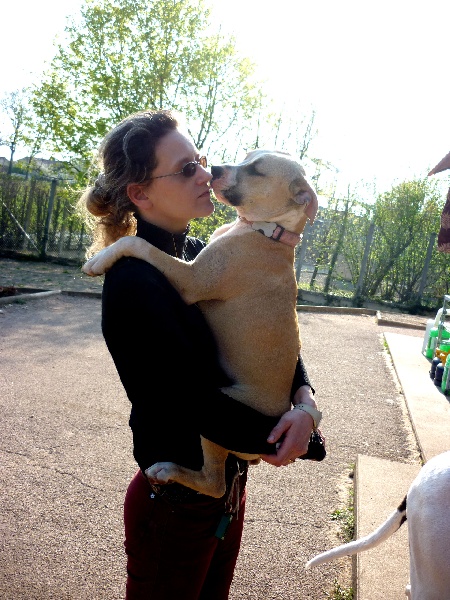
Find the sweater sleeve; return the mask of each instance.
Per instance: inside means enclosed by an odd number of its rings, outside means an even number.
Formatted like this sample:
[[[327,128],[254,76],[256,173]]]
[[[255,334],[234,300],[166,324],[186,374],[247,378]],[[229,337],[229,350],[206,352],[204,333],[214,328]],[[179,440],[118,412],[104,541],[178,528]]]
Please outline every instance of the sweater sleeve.
[[[201,398],[201,403],[199,407],[200,429],[202,436],[230,450],[247,453],[258,454],[267,454],[276,453],[275,444],[268,444],[267,437],[278,422],[279,418],[265,415],[217,390],[209,396]]]
[[[210,395],[204,395],[200,397],[201,406],[199,406],[200,426],[202,435],[208,439],[231,450],[242,452],[260,454],[267,454],[276,453],[275,444],[268,444],[267,437],[279,421],[278,417],[267,416],[217,390],[212,390]],[[314,389],[311,385],[301,355],[299,355],[292,387],[292,397],[301,385],[309,385],[314,393]]]
[[[310,386],[313,394],[315,394],[315,390],[312,385],[308,376],[301,354],[299,354],[298,358],[295,372],[291,392],[291,399],[299,387],[306,385]]]

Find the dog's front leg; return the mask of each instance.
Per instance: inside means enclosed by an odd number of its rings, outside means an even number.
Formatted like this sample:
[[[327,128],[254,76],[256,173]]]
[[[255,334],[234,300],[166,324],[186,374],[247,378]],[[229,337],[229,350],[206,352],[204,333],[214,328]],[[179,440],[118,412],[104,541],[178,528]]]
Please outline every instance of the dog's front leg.
[[[197,471],[169,462],[159,462],[146,469],[145,473],[151,483],[156,484],[169,484],[173,481],[195,490],[201,493],[218,499],[224,495],[226,490],[225,471],[225,462],[228,455],[228,451],[222,447],[202,437],[201,440],[204,459],[204,463],[201,470]]]
[[[91,276],[96,276],[101,275],[108,271],[114,263],[122,257],[127,256],[134,256],[146,260],[148,243],[144,240],[136,236],[126,236],[106,247],[88,260],[82,267],[83,272]]]
[[[141,238],[134,236],[125,236],[102,250],[86,262],[82,268],[83,272],[91,276],[101,275],[110,269],[113,264],[120,258],[126,256],[138,258],[151,264],[161,271],[177,289],[187,303],[191,304],[201,300],[204,290],[211,287],[212,276],[208,270],[203,273],[194,273],[194,264],[197,265],[197,259],[189,263],[169,255]]]

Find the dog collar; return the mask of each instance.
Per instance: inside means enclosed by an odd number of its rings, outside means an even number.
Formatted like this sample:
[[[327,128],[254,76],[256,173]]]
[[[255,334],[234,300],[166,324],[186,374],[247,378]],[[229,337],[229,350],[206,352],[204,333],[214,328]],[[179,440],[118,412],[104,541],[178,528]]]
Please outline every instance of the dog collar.
[[[252,229],[261,233],[267,237],[285,244],[294,248],[302,239],[302,234],[298,234],[287,230],[279,224],[273,222],[255,221],[248,221],[245,217],[239,216],[240,220],[251,226]]]

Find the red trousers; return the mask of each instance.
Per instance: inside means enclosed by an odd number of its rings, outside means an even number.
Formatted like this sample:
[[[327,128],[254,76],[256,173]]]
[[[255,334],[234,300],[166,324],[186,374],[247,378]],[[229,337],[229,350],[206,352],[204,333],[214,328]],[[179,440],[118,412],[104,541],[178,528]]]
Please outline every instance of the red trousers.
[[[139,469],[129,485],[124,503],[125,549],[127,556],[127,573],[126,600],[227,600],[240,547],[245,509],[245,474],[242,478],[242,492],[238,515],[233,518],[223,541],[214,535],[225,511],[224,499],[217,499],[201,496],[190,502],[172,502],[153,493],[147,479]]]

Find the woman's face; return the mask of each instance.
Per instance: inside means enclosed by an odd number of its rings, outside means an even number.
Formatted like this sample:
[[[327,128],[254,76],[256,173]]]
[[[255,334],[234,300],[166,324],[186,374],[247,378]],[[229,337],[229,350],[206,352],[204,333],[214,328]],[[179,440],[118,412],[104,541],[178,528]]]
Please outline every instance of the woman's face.
[[[184,133],[177,129],[166,134],[158,143],[156,149],[157,165],[152,174],[153,179],[145,189],[145,195],[149,201],[148,206],[141,207],[140,212],[143,218],[174,233],[185,231],[190,219],[209,216],[214,210],[214,206],[211,200],[209,183],[212,177],[211,173],[201,166],[197,165],[193,176],[187,177],[181,173],[177,174],[187,163],[199,160],[200,156],[192,142]]]

